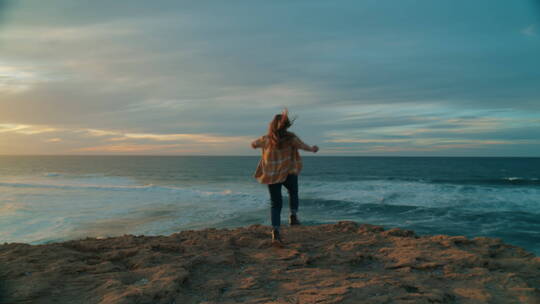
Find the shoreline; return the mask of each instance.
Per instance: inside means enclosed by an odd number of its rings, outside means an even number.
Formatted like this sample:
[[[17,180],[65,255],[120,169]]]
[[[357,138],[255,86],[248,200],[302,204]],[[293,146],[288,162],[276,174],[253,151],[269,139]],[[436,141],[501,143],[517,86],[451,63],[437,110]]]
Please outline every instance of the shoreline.
[[[38,245],[19,243],[6,243],[0,246],[0,303],[7,303],[264,303],[398,303],[540,303],[540,258],[520,247],[504,243],[499,238],[438,235],[416,235],[414,231],[346,221],[312,226],[282,227],[285,248],[272,247],[269,226],[258,225],[229,229],[186,230],[166,236],[142,236],[127,235],[97,239],[90,238]]]

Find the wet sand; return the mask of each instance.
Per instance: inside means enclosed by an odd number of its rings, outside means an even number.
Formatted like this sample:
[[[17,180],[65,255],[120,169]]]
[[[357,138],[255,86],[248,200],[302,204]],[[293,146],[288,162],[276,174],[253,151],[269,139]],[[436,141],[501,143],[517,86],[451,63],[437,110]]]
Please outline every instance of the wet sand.
[[[194,231],[184,231],[167,236],[135,236],[131,235],[102,239],[93,238],[42,245],[14,243],[0,245],[0,303],[273,303],[540,303],[540,258],[523,249],[492,238],[437,235],[417,236],[412,230],[388,229],[379,226],[346,222],[332,224],[281,228],[285,244],[282,248],[271,245],[269,226],[255,225],[234,229],[210,229]]]

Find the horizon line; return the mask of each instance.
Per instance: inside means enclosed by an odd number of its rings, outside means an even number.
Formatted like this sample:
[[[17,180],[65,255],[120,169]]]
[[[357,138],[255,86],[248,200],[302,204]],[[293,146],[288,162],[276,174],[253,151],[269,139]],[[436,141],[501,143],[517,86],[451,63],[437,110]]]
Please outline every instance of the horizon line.
[[[0,154],[0,157],[34,157],[41,156],[39,157],[48,156],[56,157],[65,156],[103,157],[144,157],[260,157],[260,155],[195,155],[191,154],[187,155],[155,154]],[[540,158],[540,156],[453,156],[421,155],[302,155],[302,157],[345,157],[349,158],[356,157],[382,158],[387,157],[416,158],[422,157],[427,158]]]

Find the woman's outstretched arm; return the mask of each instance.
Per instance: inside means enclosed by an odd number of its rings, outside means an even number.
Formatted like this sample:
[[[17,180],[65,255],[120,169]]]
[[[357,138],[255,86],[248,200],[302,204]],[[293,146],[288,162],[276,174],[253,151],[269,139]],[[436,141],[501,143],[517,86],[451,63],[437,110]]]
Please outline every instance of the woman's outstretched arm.
[[[300,138],[296,137],[294,138],[293,144],[296,148],[312,152],[316,153],[319,149],[317,145],[312,146],[305,144]]]

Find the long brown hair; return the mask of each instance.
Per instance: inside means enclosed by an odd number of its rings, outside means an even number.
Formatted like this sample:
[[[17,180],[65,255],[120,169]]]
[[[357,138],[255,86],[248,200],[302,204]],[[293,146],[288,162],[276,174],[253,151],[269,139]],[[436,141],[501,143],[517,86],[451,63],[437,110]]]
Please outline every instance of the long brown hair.
[[[269,140],[270,147],[276,147],[280,149],[287,143],[295,137],[294,133],[288,132],[287,129],[292,126],[293,121],[294,122],[295,118],[291,121],[288,114],[288,110],[286,107],[281,114],[276,114],[271,122],[270,122],[267,135]]]

